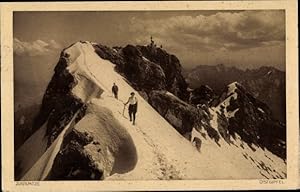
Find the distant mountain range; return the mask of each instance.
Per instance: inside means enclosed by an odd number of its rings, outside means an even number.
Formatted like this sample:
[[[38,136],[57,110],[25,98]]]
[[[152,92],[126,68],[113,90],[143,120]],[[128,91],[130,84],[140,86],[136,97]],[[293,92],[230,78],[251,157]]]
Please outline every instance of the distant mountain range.
[[[256,98],[267,104],[270,108],[272,112],[272,116],[276,119],[282,122],[286,122],[285,107],[286,109],[285,86],[285,72],[279,70],[273,67],[261,67],[257,69],[246,70],[242,70],[235,67],[228,67],[222,64],[212,66],[200,65],[193,69],[184,71],[183,74],[187,82],[192,89],[197,88],[202,86],[200,85],[207,85],[214,90],[215,94],[220,94],[226,86],[231,83],[236,81],[240,83]]]

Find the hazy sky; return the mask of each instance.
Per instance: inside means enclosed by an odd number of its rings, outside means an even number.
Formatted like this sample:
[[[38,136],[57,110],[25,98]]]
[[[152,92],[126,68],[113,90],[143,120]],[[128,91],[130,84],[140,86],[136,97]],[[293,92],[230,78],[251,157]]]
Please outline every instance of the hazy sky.
[[[55,65],[58,59],[57,54],[62,48],[66,47],[72,43],[81,40],[85,40],[97,42],[109,46],[123,46],[129,44],[145,44],[149,43],[151,34],[158,46],[162,45],[167,51],[174,54],[178,57],[185,68],[191,68],[197,65],[213,65],[221,63],[232,66],[233,65],[242,68],[256,68],[265,65],[272,66],[284,70],[285,68],[285,11],[271,11],[266,11],[166,11],[136,12],[14,12],[14,51],[17,56],[29,56],[33,63],[38,59],[41,65],[44,62],[54,62]],[[47,61],[40,61],[44,55]]]

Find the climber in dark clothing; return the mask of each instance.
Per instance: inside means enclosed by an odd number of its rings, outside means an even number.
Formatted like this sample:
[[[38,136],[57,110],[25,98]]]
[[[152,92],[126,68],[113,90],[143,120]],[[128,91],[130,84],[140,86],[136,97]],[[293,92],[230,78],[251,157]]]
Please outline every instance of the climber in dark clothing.
[[[129,102],[129,109],[128,107],[129,113],[130,121],[133,121],[133,125],[135,125],[135,120],[137,109],[138,100],[137,99],[135,96],[134,92],[132,92],[131,95],[126,103],[124,103],[125,107]]]
[[[118,99],[118,86],[114,83],[113,82],[112,91],[113,93],[115,98]]]

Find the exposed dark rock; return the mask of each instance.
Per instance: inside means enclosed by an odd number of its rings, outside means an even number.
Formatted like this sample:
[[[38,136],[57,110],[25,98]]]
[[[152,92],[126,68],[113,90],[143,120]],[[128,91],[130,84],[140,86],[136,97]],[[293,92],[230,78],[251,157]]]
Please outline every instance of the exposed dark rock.
[[[149,97],[148,99],[148,94],[144,91],[139,91],[139,93],[143,98],[144,100],[148,101]]]
[[[110,61],[115,64],[116,64],[116,67],[117,71],[121,72],[125,70],[125,63],[124,59],[120,53],[120,48],[114,47],[115,48],[110,48],[106,46],[100,44],[96,44],[92,46],[94,47],[96,53],[103,59],[109,60]]]
[[[220,139],[220,135],[219,135],[218,131],[217,131],[211,127],[206,127],[206,129],[208,136],[212,139],[220,146],[220,144],[218,143]]]
[[[183,135],[192,131],[192,128],[202,121],[200,120],[209,118],[206,113],[199,109],[193,106],[186,103],[175,96],[170,94],[165,91],[152,91],[149,95],[149,103],[172,125],[173,125],[178,132]]]
[[[196,137],[194,137],[193,142],[198,151],[202,150],[201,149],[201,146],[202,142],[200,138]]]
[[[142,54],[136,47],[131,45],[127,45],[126,47],[122,49],[125,61],[125,67],[124,71],[123,71],[128,81],[130,82],[141,89],[146,90],[158,90],[165,89],[166,87],[166,77],[164,72],[160,65],[158,65],[148,60],[143,58]]]
[[[218,114],[218,120],[217,118],[218,126],[218,130],[223,139],[228,143],[232,143],[230,139],[230,135],[232,135],[234,134],[230,132],[228,128],[229,124],[228,120],[223,113],[222,114]]]
[[[89,143],[93,140],[91,137],[86,134],[83,134],[75,130],[73,130],[69,135],[65,137],[60,151],[56,157],[53,164],[51,171],[45,180],[98,180],[102,179],[103,171],[97,168],[90,156],[86,154],[83,147]]]
[[[228,96],[227,90],[221,95],[219,99],[220,103],[229,97],[231,97],[229,104],[226,108],[226,112],[232,112],[237,110],[234,116],[228,119],[228,132],[233,138],[235,133],[241,136],[241,139],[247,143],[250,147],[253,144],[264,148],[265,147],[272,152],[282,158],[286,158],[286,154],[285,143],[286,139],[285,126],[272,118],[272,114],[271,111],[266,104],[256,99],[240,84],[236,83],[236,90]],[[237,98],[235,100],[232,96],[232,94],[237,94]],[[223,127],[227,127],[226,122]]]
[[[71,92],[72,89],[77,83],[72,75],[68,71],[66,68],[68,64],[68,55],[63,51],[60,58],[58,63],[55,68],[55,72],[47,88],[42,101],[42,105],[38,114],[34,120],[33,126],[33,130],[36,130],[44,124],[48,119],[47,126],[47,131],[46,136],[48,136],[48,146],[52,145],[51,144],[63,129],[70,121],[74,115],[83,105],[83,101],[75,97]]]
[[[215,98],[215,95],[213,91],[209,86],[205,85],[201,85],[201,86],[191,91],[190,99],[190,103],[194,105],[203,104],[209,105],[211,101]]]
[[[116,66],[116,70],[121,74],[126,77],[128,83],[132,85],[136,90],[142,91],[147,94],[152,90],[167,90],[183,100],[187,101],[189,94],[187,91],[187,84],[181,73],[181,66],[180,62],[177,57],[168,53],[164,50],[160,48],[153,46],[138,46],[128,45],[124,48],[118,47],[114,47],[114,49],[98,44],[99,45],[94,45],[95,51],[101,58],[106,59],[117,65]]]
[[[166,78],[166,85],[167,83],[166,90],[167,90],[175,95],[181,99],[185,101],[188,99],[188,95],[187,88],[188,86],[184,78],[181,73],[182,71],[182,67],[178,58],[174,55],[168,53],[164,50],[162,48],[154,47],[149,45],[147,46],[137,46],[137,47],[141,52],[144,57],[153,62],[160,65],[162,68],[165,74]]]

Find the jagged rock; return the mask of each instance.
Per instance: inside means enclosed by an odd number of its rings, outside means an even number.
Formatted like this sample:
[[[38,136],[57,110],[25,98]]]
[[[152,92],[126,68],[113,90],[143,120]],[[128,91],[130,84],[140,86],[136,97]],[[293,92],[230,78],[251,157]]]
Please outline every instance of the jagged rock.
[[[164,118],[168,120],[170,124],[172,124],[179,133],[183,135],[192,131],[193,126],[195,125],[200,114],[196,108],[186,103],[179,99],[175,96],[165,91],[152,91],[149,95],[149,102]]]
[[[130,45],[127,45],[126,47],[122,49],[123,54],[126,62],[125,63],[124,73],[128,81],[136,85],[139,89],[148,90],[158,90],[165,89],[166,85],[166,77],[164,72],[160,65],[158,65],[148,60],[143,57],[141,52],[134,46]]]
[[[138,46],[136,47],[140,50],[144,57],[145,57],[149,60],[161,66],[165,74],[166,78],[166,85],[167,83],[166,90],[167,90],[175,95],[181,99],[186,101],[188,99],[188,95],[187,88],[188,86],[184,78],[181,73],[182,72],[182,68],[179,59],[174,55],[168,53],[164,50],[161,48],[149,46]]]
[[[95,51],[101,58],[109,60],[117,66],[116,69],[120,72],[124,71],[125,69],[125,63],[124,59],[120,53],[119,54],[120,48],[117,47],[111,48],[108,47],[100,44],[94,44],[93,46],[95,50]]]
[[[144,91],[139,91],[139,93],[147,102],[149,98],[148,97],[147,93]]]
[[[85,103],[88,98],[79,98],[72,93],[72,89],[78,84],[78,80],[75,78],[74,74],[71,74],[67,68],[69,64],[70,60],[70,55],[68,52],[64,52],[67,48],[62,51],[58,62],[54,70],[54,74],[49,84],[48,85],[42,101],[42,105],[38,114],[35,118],[33,124],[33,130],[36,130],[42,126],[46,121],[47,131],[46,136],[48,139],[48,147],[55,140],[62,130],[71,120],[74,116],[76,112],[80,112],[76,117],[75,122],[78,122],[85,112],[86,108]],[[86,89],[87,93],[86,93],[90,98],[101,93],[101,89],[93,84],[85,85],[83,81],[83,86],[90,86],[90,89]]]
[[[222,114],[218,114],[218,120],[217,118],[218,126],[218,130],[220,134],[227,143],[231,143],[230,136],[230,135],[234,135],[233,134],[232,132],[231,134],[228,128],[229,124],[228,120],[225,116],[223,112]]]
[[[46,179],[49,180],[98,180],[103,179],[103,171],[99,170],[94,163],[94,162],[89,155],[84,152],[84,146],[91,142],[93,139],[89,136],[87,134],[83,134],[75,130],[74,130],[65,138],[60,151],[56,157],[53,164],[51,171]]]
[[[72,95],[71,90],[77,83],[74,77],[69,73],[67,69],[68,63],[68,55],[62,52],[58,63],[55,68],[55,72],[46,90],[46,92],[43,98],[41,107],[39,113],[34,120],[33,129],[36,130],[44,124],[48,119],[47,126],[47,136],[49,136],[48,147],[70,121],[74,115],[76,111],[80,109],[83,105],[83,102],[79,99]]]
[[[117,65],[115,66],[118,72],[124,75],[128,81],[135,89],[143,91],[148,94],[152,90],[160,90],[165,89],[177,96],[181,99],[188,100],[189,93],[187,91],[188,86],[183,77],[181,73],[182,68],[180,62],[177,57],[168,53],[164,50],[160,48],[152,46],[138,46],[128,45],[123,48],[119,47],[115,47],[112,49],[102,45],[98,44],[94,46],[96,52],[101,58],[106,59]]]
[[[196,105],[200,104],[205,104],[207,105],[213,100],[215,95],[213,91],[209,86],[205,85],[201,85],[201,86],[191,91],[190,96],[190,103]]]
[[[202,142],[200,138],[196,137],[195,136],[192,142],[194,144],[198,151],[202,150],[201,149],[201,146]]]
[[[221,144],[219,144],[220,136],[217,130],[214,129],[210,127],[206,127],[206,129],[208,136],[212,139],[219,145]]]
[[[285,158],[285,147],[281,146],[285,144],[285,127],[277,121],[273,119],[271,111],[266,104],[254,98],[241,84],[237,83],[231,83],[219,98],[219,102],[217,103],[217,107],[219,107],[221,113],[227,117],[228,121],[228,132],[233,138],[235,133],[239,134],[243,140],[251,146],[252,144],[264,147],[271,151],[282,158]],[[227,127],[227,123],[222,127]],[[222,132],[225,133],[226,131]]]

